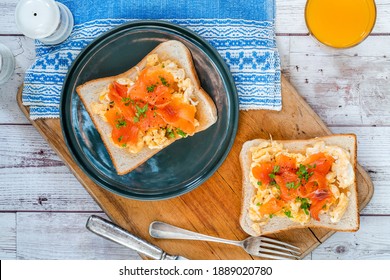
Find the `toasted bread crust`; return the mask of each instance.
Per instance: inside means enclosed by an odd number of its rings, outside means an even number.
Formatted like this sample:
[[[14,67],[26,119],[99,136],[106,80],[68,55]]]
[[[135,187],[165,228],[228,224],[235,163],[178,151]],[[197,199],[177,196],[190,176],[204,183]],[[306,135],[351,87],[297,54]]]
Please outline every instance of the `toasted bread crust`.
[[[103,88],[115,80],[122,78],[126,78],[135,79],[139,72],[144,69],[147,63],[147,56],[151,54],[158,54],[162,61],[169,59],[175,62],[181,68],[185,71],[186,77],[190,78],[195,89],[194,93],[199,102],[197,106],[197,111],[195,117],[199,122],[199,126],[196,127],[195,133],[205,130],[217,121],[217,109],[212,99],[202,88],[192,60],[191,54],[187,47],[182,43],[174,40],[170,40],[160,44],[142,59],[138,64],[122,74],[97,79],[89,81],[77,87],[76,91],[79,96],[99,133],[106,148],[119,175],[123,175],[128,173],[133,170],[163,149],[150,149],[146,147],[142,149],[139,153],[134,154],[113,144],[109,136],[111,130],[110,126],[97,115],[93,113],[92,107],[92,103],[98,101],[99,95]],[[173,139],[166,142],[165,148],[178,139]]]
[[[337,224],[324,223],[322,215],[320,222],[313,220],[306,224],[302,225],[283,217],[273,217],[272,222],[260,227],[260,232],[253,228],[254,223],[249,217],[249,209],[251,201],[256,189],[251,185],[249,177],[252,158],[250,148],[257,146],[264,141],[268,142],[272,140],[261,139],[257,139],[245,142],[240,153],[240,162],[242,170],[242,203],[240,219],[240,224],[243,230],[250,235],[257,236],[264,234],[278,233],[278,232],[300,228],[321,228],[338,231],[354,232],[358,230],[360,225],[360,218],[358,210],[357,182],[356,177],[357,155],[357,146],[356,135],[352,134],[338,134],[333,135],[303,140],[275,140],[276,142],[281,143],[291,152],[301,152],[305,146],[313,144],[318,141],[323,141],[328,145],[336,145],[348,150],[351,156],[350,160],[355,171],[354,183],[351,189],[351,197],[350,204],[342,219]]]

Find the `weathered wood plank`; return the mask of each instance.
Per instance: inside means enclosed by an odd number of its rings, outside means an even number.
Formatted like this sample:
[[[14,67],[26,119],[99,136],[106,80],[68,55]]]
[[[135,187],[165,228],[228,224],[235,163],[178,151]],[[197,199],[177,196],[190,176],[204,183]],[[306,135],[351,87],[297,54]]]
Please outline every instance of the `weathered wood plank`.
[[[0,108],[0,123],[29,123],[18,107],[16,101],[16,94],[20,85],[23,83],[26,69],[32,64],[35,58],[35,48],[32,40],[21,36],[9,36],[1,37],[0,35],[0,42],[10,48],[14,55],[16,64],[14,73],[10,79],[4,84],[0,85],[0,93],[1,97]],[[0,16],[0,21],[5,17]],[[4,5],[1,2],[0,5]],[[1,21],[0,26],[2,26]]]
[[[384,47],[390,45],[390,37],[372,37],[368,39],[361,45],[355,48],[341,51],[336,51],[332,49],[321,47],[309,37],[290,37],[290,81],[312,107],[328,125],[390,125],[390,96],[389,92],[390,84],[390,49]]]
[[[16,257],[16,213],[0,213],[0,260],[13,259],[17,258]]]
[[[291,0],[287,1],[283,0],[276,0],[276,6],[277,10],[276,17],[276,31],[280,33],[308,33],[305,23],[304,16],[304,9],[306,0]],[[17,29],[14,18],[14,12],[18,0],[3,0],[0,4],[0,9],[2,16],[0,19],[0,34],[20,34],[19,30]],[[381,33],[390,32],[389,20],[390,16],[390,0],[376,0],[377,9],[378,13],[376,25],[373,31],[375,33]]]
[[[328,239],[321,245],[317,249],[312,252],[312,259],[334,260],[335,259],[354,259],[356,260],[361,259],[365,260],[376,259],[381,259],[390,260],[390,216],[382,217],[361,217],[361,226],[358,232],[352,233],[341,233],[343,232],[336,233]]]
[[[389,139],[390,131],[390,127],[332,127],[331,130],[336,133],[354,133],[357,135],[358,143],[358,161],[365,169],[369,174],[373,181],[374,185],[374,194],[371,201],[362,212],[364,214],[390,214],[390,194],[389,190],[390,184],[390,164],[389,160],[390,156],[390,143]]]
[[[289,68],[290,62],[290,36],[277,36],[276,39],[277,47],[279,52],[282,70],[284,75],[286,79],[290,80],[290,66]]]
[[[65,166],[61,167],[35,167],[20,169],[0,169],[0,179],[1,183],[0,190],[0,211],[101,211],[101,209],[87,192]]]
[[[121,259],[141,259],[136,252],[125,247],[105,239],[89,231],[85,228],[85,224],[88,218],[91,214],[83,213],[17,213],[17,259],[112,259],[116,260]],[[97,215],[107,218],[104,214]]]
[[[28,211],[99,211],[101,210],[86,191],[49,146],[42,138],[35,128],[29,125],[0,125],[0,173],[0,211],[15,211],[19,210]]]
[[[46,167],[64,166],[64,164],[36,130],[32,125],[2,125],[0,127],[2,144],[0,147],[0,168],[11,168]]]
[[[1,10],[0,25],[1,29],[0,30],[0,34],[18,34],[20,33],[17,29],[14,16],[15,14],[15,9],[18,2],[18,0],[2,0],[0,3],[0,12]]]

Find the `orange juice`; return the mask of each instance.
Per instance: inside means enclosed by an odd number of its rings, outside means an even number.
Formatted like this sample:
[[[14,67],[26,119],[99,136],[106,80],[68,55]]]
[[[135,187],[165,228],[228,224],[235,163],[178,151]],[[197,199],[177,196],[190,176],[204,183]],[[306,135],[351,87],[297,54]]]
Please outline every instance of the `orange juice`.
[[[311,34],[319,41],[326,45],[337,48],[346,48],[354,46],[358,44],[362,41],[369,35],[375,24],[376,16],[376,6],[374,0],[308,0],[306,4],[305,13],[305,18],[307,26]]]

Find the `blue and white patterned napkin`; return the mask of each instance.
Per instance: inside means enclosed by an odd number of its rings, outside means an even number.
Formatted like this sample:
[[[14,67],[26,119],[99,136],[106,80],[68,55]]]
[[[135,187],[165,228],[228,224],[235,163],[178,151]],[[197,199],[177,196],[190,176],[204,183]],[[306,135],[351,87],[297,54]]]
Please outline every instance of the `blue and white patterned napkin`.
[[[241,110],[260,109],[280,110],[282,105],[281,98],[281,78],[279,54],[276,46],[274,28],[275,5],[274,0],[238,0],[234,1],[222,0],[177,0],[173,1],[161,0],[112,0],[111,2],[86,0],[82,1],[72,0],[58,0],[69,8],[73,14],[75,23],[71,36],[64,42],[55,46],[44,45],[36,40],[36,61],[26,72],[22,97],[23,104],[30,107],[30,119],[45,118],[59,118],[59,104],[61,97],[61,91],[65,76],[71,64],[81,50],[87,46],[91,41],[103,33],[121,24],[137,19],[159,19],[175,23],[193,30],[209,42],[220,54],[227,64],[235,81],[239,96],[239,105]]]

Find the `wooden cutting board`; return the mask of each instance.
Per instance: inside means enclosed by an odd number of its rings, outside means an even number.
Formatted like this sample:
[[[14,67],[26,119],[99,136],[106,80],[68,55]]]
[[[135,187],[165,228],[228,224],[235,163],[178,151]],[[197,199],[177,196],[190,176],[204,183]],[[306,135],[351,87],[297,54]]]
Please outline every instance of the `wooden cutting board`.
[[[284,77],[282,77],[282,88],[283,110],[279,112],[275,111],[262,110],[240,111],[238,132],[233,146],[226,160],[213,176],[200,186],[191,192],[176,198],[160,201],[138,201],[129,199],[110,193],[97,185],[87,177],[72,159],[63,140],[59,119],[39,119],[31,122],[68,166],[72,172],[105,212],[114,222],[136,235],[149,241],[165,250],[170,254],[179,254],[191,259],[250,259],[254,258],[238,247],[230,245],[199,241],[165,240],[159,240],[151,238],[148,233],[149,224],[153,221],[158,220],[191,230],[206,234],[234,240],[240,240],[248,237],[240,228],[239,221],[241,202],[241,171],[239,161],[239,155],[242,145],[245,141],[257,138],[269,138],[270,134],[275,139],[302,139],[333,134],[330,130]],[[270,236],[280,240],[288,242],[301,248],[303,258],[333,234],[333,231],[321,229],[297,229]],[[360,210],[364,208],[370,200],[373,194],[373,185],[368,175],[359,165],[357,170]],[[21,104],[21,88],[17,96],[17,101],[24,114],[29,118],[29,109]]]

